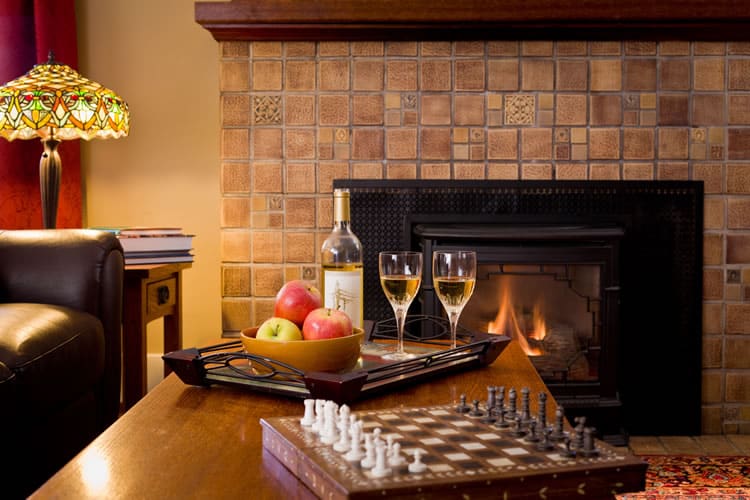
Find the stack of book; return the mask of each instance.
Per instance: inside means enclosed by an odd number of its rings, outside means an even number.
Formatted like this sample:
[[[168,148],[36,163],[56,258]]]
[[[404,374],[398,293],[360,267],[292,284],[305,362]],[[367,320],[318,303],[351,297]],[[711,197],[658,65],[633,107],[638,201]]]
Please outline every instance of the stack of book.
[[[116,229],[115,231],[123,248],[126,265],[183,262],[192,262],[194,258],[192,252],[192,235],[185,234],[181,228],[128,227]]]

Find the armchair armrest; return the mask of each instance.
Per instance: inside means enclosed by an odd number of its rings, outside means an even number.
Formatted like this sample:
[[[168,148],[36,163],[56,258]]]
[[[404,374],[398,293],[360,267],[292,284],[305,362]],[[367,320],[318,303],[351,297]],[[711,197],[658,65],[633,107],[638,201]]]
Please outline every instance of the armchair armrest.
[[[0,232],[0,303],[25,302],[60,305],[88,313],[98,318],[103,326],[105,338],[105,376],[103,392],[109,395],[102,409],[103,427],[115,420],[119,410],[119,402],[121,371],[121,334],[124,262],[122,247],[116,236],[105,231],[77,229],[55,230],[17,230]]]

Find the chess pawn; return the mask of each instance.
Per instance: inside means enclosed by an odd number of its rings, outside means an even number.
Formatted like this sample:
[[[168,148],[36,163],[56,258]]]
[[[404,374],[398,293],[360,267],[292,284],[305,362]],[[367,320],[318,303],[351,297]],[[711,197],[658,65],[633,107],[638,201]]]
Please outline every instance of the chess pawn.
[[[523,437],[526,433],[524,429],[523,430],[523,425],[520,419],[516,419],[518,420],[515,420],[515,425],[512,431],[511,430],[511,435],[515,437]]]
[[[564,428],[564,411],[563,407],[559,406],[556,409],[555,418],[555,422],[550,438],[554,441],[561,441],[565,439],[566,435]]]
[[[536,448],[540,451],[548,451],[554,449],[555,445],[550,440],[551,429],[552,428],[548,427],[543,430],[543,436],[541,440],[537,444]]]
[[[413,462],[409,463],[408,468],[408,472],[417,474],[424,472],[427,468],[426,464],[421,461],[422,453],[422,449],[416,449],[414,452],[414,458]]]
[[[505,429],[509,427],[510,424],[508,422],[505,418],[504,410],[500,407],[496,407],[496,421],[494,422],[494,426],[501,429]]]
[[[469,416],[476,417],[480,417],[484,415],[484,413],[479,407],[479,400],[473,400],[472,404],[472,408],[470,412],[469,411]]]
[[[461,393],[460,398],[460,402],[456,409],[457,412],[462,414],[470,411],[470,407],[467,405],[466,400],[466,395]]]
[[[539,441],[537,421],[532,419],[528,424],[529,432],[525,437],[525,441],[530,442],[537,442]]]
[[[400,443],[393,443],[388,459],[388,465],[395,468],[403,465],[406,461],[401,454],[401,448]]]

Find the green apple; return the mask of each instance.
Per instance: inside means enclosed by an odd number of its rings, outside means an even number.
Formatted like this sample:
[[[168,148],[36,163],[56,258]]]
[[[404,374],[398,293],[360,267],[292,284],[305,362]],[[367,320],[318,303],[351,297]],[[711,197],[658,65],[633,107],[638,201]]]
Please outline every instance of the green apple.
[[[287,341],[302,340],[303,338],[301,331],[297,325],[291,321],[287,319],[279,317],[271,317],[263,322],[256,333],[256,338],[277,341]]]

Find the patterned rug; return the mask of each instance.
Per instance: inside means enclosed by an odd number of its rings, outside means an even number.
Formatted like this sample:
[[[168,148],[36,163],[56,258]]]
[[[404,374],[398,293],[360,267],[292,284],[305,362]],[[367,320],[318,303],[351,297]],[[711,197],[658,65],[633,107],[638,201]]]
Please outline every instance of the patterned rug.
[[[623,494],[618,496],[618,500],[669,500],[673,499],[692,500],[750,500],[750,456],[687,456],[652,455],[640,457],[649,463],[646,479],[646,488],[645,492]]]

